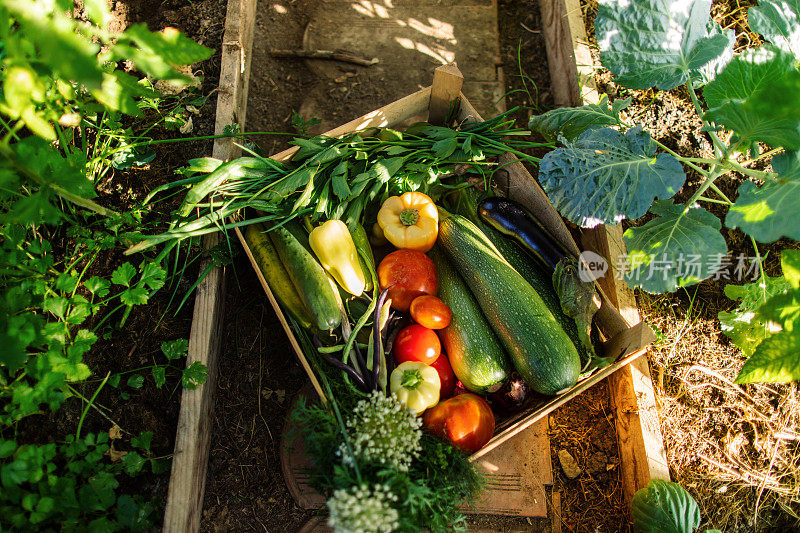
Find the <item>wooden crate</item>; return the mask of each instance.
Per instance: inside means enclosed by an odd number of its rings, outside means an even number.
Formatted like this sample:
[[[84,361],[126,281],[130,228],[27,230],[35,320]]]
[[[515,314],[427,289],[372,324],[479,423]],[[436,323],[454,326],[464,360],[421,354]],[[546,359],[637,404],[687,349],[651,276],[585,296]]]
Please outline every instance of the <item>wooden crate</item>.
[[[570,389],[548,400],[535,402],[520,413],[510,418],[498,420],[496,433],[489,443],[469,458],[474,461],[524,430],[588,388],[644,354],[653,337],[652,331],[643,322],[630,326],[614,306],[602,288],[598,287],[603,303],[595,321],[606,340],[600,348],[601,356],[614,358],[615,363],[583,379]],[[481,121],[482,119],[460,91],[463,77],[454,64],[436,68],[432,85],[322,134],[333,138],[355,132],[365,132],[378,127],[394,127],[415,117],[427,114],[430,122],[441,123],[453,103],[458,105],[459,121]],[[506,154],[499,160],[510,163],[503,168],[508,172],[502,177],[503,185],[493,184],[495,190],[519,202],[535,214],[556,239],[577,254],[579,250],[568,229],[530,173],[513,156]],[[300,348],[294,333],[261,272],[239,228],[234,229],[279,320],[282,325],[299,360],[305,369],[321,400],[326,399],[305,355]],[[298,150],[297,146],[271,156],[277,161],[288,161]]]
[[[646,358],[641,357],[652,337],[650,329],[641,322],[631,290],[609,273],[599,281],[603,304],[596,320],[607,341],[602,345],[604,354],[620,357],[615,364],[592,375],[565,393],[501,423],[494,438],[471,458],[476,460],[599,381],[608,376],[620,451],[623,488],[627,501],[652,478],[669,478],[652,385]],[[209,444],[211,419],[225,287],[223,269],[215,268],[197,287],[187,366],[198,360],[208,367],[208,382],[193,391],[183,389],[170,484],[164,520],[164,532],[198,531],[200,522]],[[540,0],[551,78],[551,89],[558,105],[577,105],[599,101],[592,78],[594,71],[578,0]],[[217,134],[230,124],[238,124],[244,130],[251,53],[257,0],[228,0],[216,121]],[[460,75],[447,68],[439,68],[435,76],[434,84],[328,132],[330,136],[397,124],[407,118],[430,111],[433,121],[446,112],[446,104],[460,95]],[[562,220],[552,207],[539,186],[520,163],[507,165],[511,181],[507,194],[539,215],[555,236],[571,249],[578,249]],[[600,226],[580,234],[583,249],[596,251],[608,259],[624,252],[620,227]],[[270,301],[312,383],[320,395],[321,390],[268,286],[256,269]],[[215,141],[213,156],[225,160],[239,156],[231,138]],[[480,119],[462,94],[460,106],[461,118]],[[203,246],[208,249],[218,242],[218,236],[212,234],[204,239]],[[289,158],[294,150],[286,150],[274,158]],[[252,256],[237,231],[251,260]]]

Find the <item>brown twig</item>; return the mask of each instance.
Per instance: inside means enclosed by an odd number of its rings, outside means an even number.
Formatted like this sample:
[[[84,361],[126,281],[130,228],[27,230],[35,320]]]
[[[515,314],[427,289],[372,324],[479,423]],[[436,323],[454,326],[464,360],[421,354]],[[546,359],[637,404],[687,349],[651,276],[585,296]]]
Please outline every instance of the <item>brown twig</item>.
[[[301,58],[331,60],[346,62],[362,66],[370,66],[379,63],[379,58],[374,58],[368,59],[356,55],[351,52],[344,50],[298,50],[276,49],[270,49],[269,53],[272,57],[281,58]]]

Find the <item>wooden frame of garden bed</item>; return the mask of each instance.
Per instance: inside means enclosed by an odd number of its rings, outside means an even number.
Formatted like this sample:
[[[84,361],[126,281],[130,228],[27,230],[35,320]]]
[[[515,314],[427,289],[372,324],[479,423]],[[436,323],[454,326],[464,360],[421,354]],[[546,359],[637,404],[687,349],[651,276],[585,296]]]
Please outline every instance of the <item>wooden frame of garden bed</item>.
[[[608,353],[627,354],[614,365],[595,374],[533,412],[528,412],[505,424],[489,444],[472,457],[477,458],[526,428],[601,379],[609,377],[620,451],[623,486],[627,501],[652,478],[669,478],[652,384],[646,359],[641,357],[652,334],[640,321],[632,291],[609,273],[600,282],[604,305],[597,319],[608,341],[603,349]],[[164,524],[164,532],[191,532],[199,530],[203,501],[222,319],[225,289],[223,269],[215,268],[197,287],[187,366],[198,360],[209,368],[207,383],[194,390],[183,390]],[[594,69],[578,0],[540,0],[551,78],[551,90],[558,105],[575,105],[599,100],[592,77]],[[221,134],[226,125],[237,124],[244,130],[250,66],[257,0],[228,0],[223,46],[215,132]],[[460,92],[461,78],[457,70],[441,66],[435,74],[433,87],[426,88],[325,133],[334,136],[380,126],[389,126],[429,110],[433,121],[445,113],[449,102],[461,95],[460,116],[476,118],[477,114]],[[507,165],[512,186],[507,192],[513,198],[546,215],[543,220],[570,249],[576,247],[566,227],[534,180],[520,163]],[[611,259],[623,251],[620,227],[600,227],[582,233],[582,246]],[[284,316],[257,268],[261,283],[315,389],[322,397],[322,392]],[[214,144],[213,157],[228,161],[238,155],[232,139],[218,139]],[[204,239],[203,246],[207,249],[215,245],[220,238],[212,234]],[[276,155],[275,159],[291,157],[292,149]],[[238,230],[238,234],[251,261],[252,257]]]

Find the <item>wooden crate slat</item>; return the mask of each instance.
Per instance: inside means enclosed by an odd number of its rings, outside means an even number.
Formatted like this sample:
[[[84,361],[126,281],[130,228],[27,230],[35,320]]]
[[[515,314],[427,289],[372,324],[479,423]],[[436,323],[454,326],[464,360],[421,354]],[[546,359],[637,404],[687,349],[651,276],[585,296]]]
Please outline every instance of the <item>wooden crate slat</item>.
[[[207,463],[210,441],[211,415],[216,384],[222,320],[224,316],[225,282],[223,269],[214,267],[197,287],[187,360],[187,366],[199,361],[208,368],[207,382],[193,390],[183,389],[163,528],[165,532],[193,532],[199,530],[205,485]],[[257,0],[228,0],[221,63],[220,85],[216,111],[215,133],[220,134],[229,124],[239,124],[243,129],[249,80],[249,71]],[[232,138],[215,140],[212,156],[227,161],[239,155]],[[220,243],[220,234],[214,233],[204,237],[201,245],[207,251]],[[201,273],[209,265],[207,260],[201,267]]]

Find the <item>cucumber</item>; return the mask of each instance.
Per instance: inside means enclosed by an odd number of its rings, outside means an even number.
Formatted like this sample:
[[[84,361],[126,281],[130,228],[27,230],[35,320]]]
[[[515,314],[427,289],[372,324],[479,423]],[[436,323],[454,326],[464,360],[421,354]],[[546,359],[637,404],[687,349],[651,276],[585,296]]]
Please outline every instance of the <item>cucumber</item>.
[[[510,373],[510,364],[506,355],[495,334],[483,315],[473,295],[437,245],[428,254],[434,262],[439,280],[439,290],[438,297],[452,310],[453,316],[450,325],[438,332],[444,352],[448,357],[453,370],[456,376],[468,390],[478,393],[490,393],[500,388]]]
[[[575,346],[536,291],[508,262],[476,225],[460,215],[450,215],[440,221],[438,241],[455,267],[473,293],[489,323],[510,356],[512,363],[523,378],[537,393],[553,395],[576,384],[580,371],[580,359]]]
[[[303,302],[286,269],[283,265],[276,249],[266,233],[262,224],[255,223],[247,226],[244,236],[247,244],[258,266],[276,299],[286,311],[290,313],[303,328],[311,328],[313,319],[310,312]]]
[[[582,362],[587,360],[591,357],[585,346],[580,340],[575,320],[569,317],[564,313],[552,282],[552,275],[544,272],[517,243],[503,235],[499,231],[484,223],[478,218],[476,209],[480,193],[472,187],[460,191],[464,196],[462,201],[458,202],[455,206],[457,213],[468,218],[484,233],[513,268],[519,272],[522,276],[537,292],[576,347]]]
[[[294,235],[292,231],[283,226],[274,229],[269,232],[270,237],[287,272],[301,299],[313,317],[314,325],[321,330],[329,330],[341,325],[341,315],[338,296],[335,292],[324,269],[316,260],[311,253]]]

